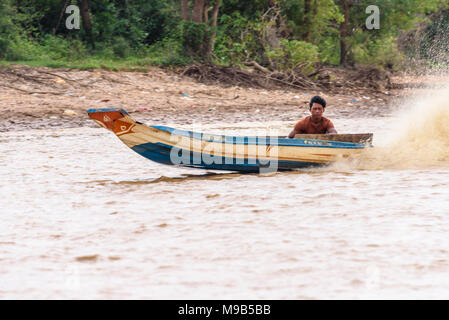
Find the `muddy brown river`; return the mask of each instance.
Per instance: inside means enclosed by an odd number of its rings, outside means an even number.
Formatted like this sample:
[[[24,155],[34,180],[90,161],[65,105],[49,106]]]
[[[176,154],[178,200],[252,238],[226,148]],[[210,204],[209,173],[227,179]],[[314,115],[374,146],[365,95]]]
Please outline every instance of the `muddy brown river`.
[[[83,127],[70,129],[23,130],[0,133],[0,194],[2,199],[0,233],[0,299],[284,299],[449,298],[449,128],[449,99],[441,99],[445,91],[430,103],[407,105],[406,111],[366,118],[349,117],[333,112],[332,118],[339,132],[374,132],[374,147],[355,162],[340,163],[327,167],[264,175],[231,173],[172,167],[154,163],[131,151],[110,132],[100,128]],[[210,123],[198,129],[209,132],[245,135],[264,131],[267,127],[282,134],[288,134],[292,122],[266,122]]]

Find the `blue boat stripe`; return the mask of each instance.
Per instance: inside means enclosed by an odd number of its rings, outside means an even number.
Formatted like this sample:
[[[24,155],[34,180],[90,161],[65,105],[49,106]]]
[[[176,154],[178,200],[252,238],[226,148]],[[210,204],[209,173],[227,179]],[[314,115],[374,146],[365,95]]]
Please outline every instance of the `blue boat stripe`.
[[[107,112],[114,111],[119,111],[124,113],[125,114],[129,115],[129,113],[125,110],[121,108],[100,108],[98,109],[91,109],[87,110],[87,113]]]
[[[151,127],[168,132],[171,134],[195,139],[208,142],[227,143],[227,144],[260,145],[285,146],[298,147],[307,147],[330,148],[362,149],[365,148],[365,144],[357,143],[309,139],[296,139],[276,138],[272,142],[270,137],[260,136],[228,136],[195,132],[189,131],[163,126],[151,126]],[[215,137],[211,139],[207,137]]]

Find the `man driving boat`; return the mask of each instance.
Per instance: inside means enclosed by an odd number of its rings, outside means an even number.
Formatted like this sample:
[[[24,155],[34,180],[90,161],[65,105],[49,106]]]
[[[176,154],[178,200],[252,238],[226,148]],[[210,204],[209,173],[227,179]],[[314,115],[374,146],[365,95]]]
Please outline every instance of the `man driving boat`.
[[[337,132],[331,120],[323,116],[325,110],[326,104],[325,100],[319,96],[314,96],[310,101],[309,108],[311,115],[303,118],[297,122],[293,129],[288,136],[288,138],[293,138],[297,134],[336,134]]]

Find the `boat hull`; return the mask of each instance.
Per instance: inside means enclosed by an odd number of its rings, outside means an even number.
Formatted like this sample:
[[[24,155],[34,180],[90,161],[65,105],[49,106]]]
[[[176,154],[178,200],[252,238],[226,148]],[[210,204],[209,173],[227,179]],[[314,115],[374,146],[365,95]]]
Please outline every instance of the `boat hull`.
[[[133,120],[125,110],[118,108],[109,108],[105,109],[88,109],[89,116],[99,124],[115,133],[118,138],[135,152],[150,160],[163,164],[217,170],[225,170],[249,172],[269,172],[314,166],[320,166],[329,164],[343,158],[359,153],[365,148],[365,144],[311,139],[283,139],[278,137],[252,136],[227,136],[201,133],[160,126],[148,126]]]
[[[286,170],[291,170],[291,169],[325,165],[325,163],[321,163],[300,161],[293,161],[272,159],[264,161],[256,158],[241,158],[221,156],[214,156],[212,161],[206,160],[203,153],[195,152],[188,152],[184,149],[179,150],[179,155],[175,161],[173,161],[173,151],[175,147],[160,143],[144,143],[130,148],[135,152],[146,158],[159,163],[169,165],[178,165],[188,167],[208,169],[219,170],[254,172],[258,172],[262,169],[269,171],[277,171],[269,169]]]

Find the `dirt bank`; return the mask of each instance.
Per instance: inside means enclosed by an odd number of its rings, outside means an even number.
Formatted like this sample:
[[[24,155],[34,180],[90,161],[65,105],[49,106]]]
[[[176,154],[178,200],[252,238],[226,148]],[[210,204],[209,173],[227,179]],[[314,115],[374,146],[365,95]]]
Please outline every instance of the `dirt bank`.
[[[426,77],[421,78],[399,77],[393,78],[393,89],[378,90],[362,88],[350,87],[335,91],[322,89],[307,90],[288,87],[270,90],[245,86],[235,86],[205,85],[187,76],[153,67],[146,72],[117,72],[101,70],[74,70],[66,69],[34,68],[26,66],[11,66],[13,67],[0,69],[0,92],[1,96],[0,107],[3,116],[0,121],[0,131],[20,130],[59,127],[96,126],[87,116],[85,111],[90,108],[111,107],[123,107],[141,121],[154,124],[205,122],[223,121],[227,122],[279,120],[284,121],[294,121],[303,116],[308,110],[307,104],[312,95],[322,95],[328,102],[327,115],[336,117],[365,116],[388,115],[400,99],[435,81]]]

